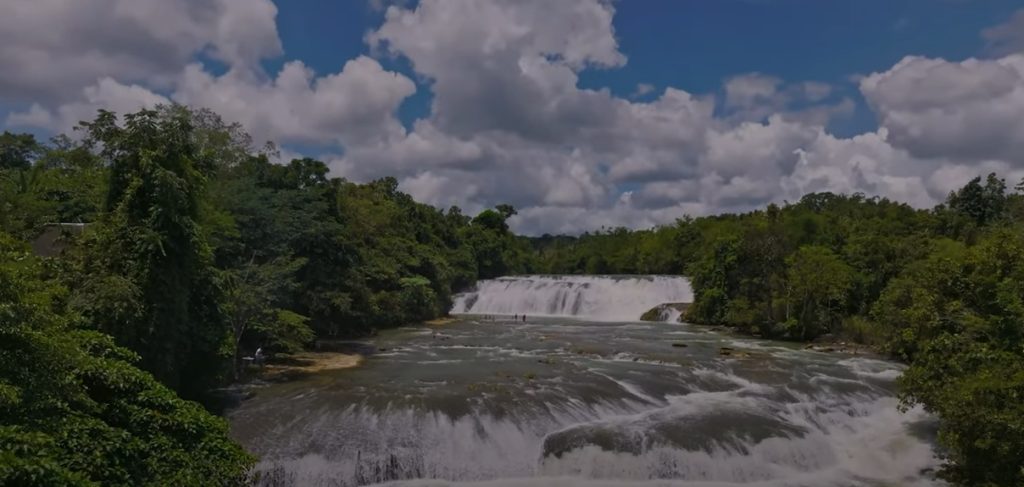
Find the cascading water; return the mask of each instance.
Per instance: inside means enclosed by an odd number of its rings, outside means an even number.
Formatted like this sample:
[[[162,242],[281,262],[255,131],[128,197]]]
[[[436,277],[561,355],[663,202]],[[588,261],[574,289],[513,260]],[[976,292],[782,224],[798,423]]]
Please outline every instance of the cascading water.
[[[938,463],[931,445],[935,421],[919,408],[901,414],[893,390],[903,366],[869,357],[816,352],[793,345],[734,338],[681,324],[612,322],[557,318],[518,320],[467,317],[439,327],[409,327],[380,333],[372,342],[381,350],[355,369],[316,374],[302,380],[254,388],[255,396],[228,414],[233,436],[260,458],[261,486],[353,486],[377,484],[412,486],[657,486],[862,487],[943,485],[931,475]]]
[[[693,295],[688,279],[677,276],[586,276],[532,275],[500,278],[480,281],[474,289],[456,296],[451,314],[498,315],[522,315],[542,317],[571,317],[602,321],[636,321],[646,312],[664,303],[688,303],[692,301]],[[678,314],[670,317],[678,318]]]

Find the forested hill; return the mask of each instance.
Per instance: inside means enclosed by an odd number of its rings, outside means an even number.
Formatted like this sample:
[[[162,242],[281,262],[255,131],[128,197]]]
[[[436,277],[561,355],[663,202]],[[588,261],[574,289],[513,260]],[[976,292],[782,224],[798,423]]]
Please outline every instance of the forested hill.
[[[942,419],[941,441],[949,453],[948,478],[966,485],[1024,485],[1024,259],[1024,197],[994,176],[972,181],[934,209],[918,210],[897,202],[857,195],[809,194],[798,202],[746,213],[690,218],[649,230],[608,229],[579,236],[516,237],[506,223],[516,210],[504,204],[472,216],[415,202],[389,177],[362,185],[329,176],[326,164],[309,158],[271,164],[273,147],[257,148],[239,127],[223,123],[215,114],[174,106],[117,117],[104,111],[73,135],[43,143],[28,134],[0,135],[0,485],[193,485],[203,479],[218,485],[246,484],[252,459],[227,438],[224,422],[178,396],[195,398],[234,379],[244,356],[259,347],[272,352],[296,352],[317,339],[348,338],[445,314],[452,294],[483,278],[522,273],[681,274],[691,277],[696,298],[686,317],[696,323],[722,324],[766,337],[807,340],[830,334],[834,339],[868,343],[911,364],[900,384],[905,405],[922,404]],[[29,244],[43,233],[64,236],[66,247],[56,258],[33,256]],[[82,223],[71,231],[55,223]]]

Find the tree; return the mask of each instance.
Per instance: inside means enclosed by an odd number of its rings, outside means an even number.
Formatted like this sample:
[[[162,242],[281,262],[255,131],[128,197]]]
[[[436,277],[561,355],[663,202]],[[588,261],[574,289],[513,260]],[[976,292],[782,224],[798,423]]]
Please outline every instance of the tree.
[[[269,352],[282,352],[293,353],[299,351],[313,339],[313,332],[308,325],[308,318],[285,308],[290,305],[299,285],[295,280],[295,274],[305,263],[305,259],[291,259],[280,257],[264,264],[257,264],[254,259],[244,266],[236,269],[230,269],[224,272],[224,310],[232,331],[233,352],[236,379],[242,364],[243,347],[247,345],[251,350],[261,346]]]
[[[848,293],[853,283],[853,271],[829,249],[821,246],[803,246],[787,260],[787,268],[786,289],[790,310],[787,314],[786,326],[792,336],[805,340],[826,332],[832,331],[841,320]]]
[[[103,218],[87,235],[76,302],[92,324],[141,356],[141,366],[166,384],[189,397],[196,397],[219,380],[215,371],[227,371],[226,349],[229,329],[221,315],[220,296],[210,250],[199,226],[200,202],[207,176],[216,166],[196,144],[190,113],[173,106],[126,115],[121,126],[111,112],[101,112],[95,121],[81,124],[89,140],[110,168],[110,184]],[[121,292],[115,296],[109,292],[111,283]]]
[[[924,335],[916,348],[912,361],[900,381],[903,407],[920,404],[941,418],[939,436],[948,461],[943,470],[945,478],[959,484],[985,486],[1024,485],[1024,330],[1024,237],[1017,231],[995,230],[975,246],[954,256],[955,261],[938,269],[917,282],[916,287],[935,297],[935,302],[951,304],[936,307],[938,312],[921,314],[931,317],[918,324],[918,334]]]
[[[132,366],[138,355],[115,345],[109,336],[71,327],[80,318],[63,308],[65,290],[41,277],[55,270],[32,258],[9,237],[0,233],[0,438],[0,485],[48,486],[53,485],[248,485],[253,459],[227,436],[227,424],[195,403],[184,401],[149,375]]]
[[[518,213],[516,209],[512,205],[506,204],[499,204],[495,206],[495,210],[505,218],[506,220],[511,217]]]
[[[486,209],[477,215],[472,221],[473,224],[495,232],[508,232],[508,227],[506,221],[507,217],[504,212],[494,210],[490,209]]]
[[[33,163],[43,152],[43,146],[37,142],[34,136],[30,134],[15,134],[5,130],[0,136],[0,169],[28,169]]]
[[[947,199],[947,204],[949,208],[972,219],[979,226],[983,226],[995,220],[1004,214],[1006,206],[1006,185],[1004,180],[997,177],[995,173],[990,173],[987,177],[984,185],[981,184],[981,178],[977,177],[957,191],[951,193]]]

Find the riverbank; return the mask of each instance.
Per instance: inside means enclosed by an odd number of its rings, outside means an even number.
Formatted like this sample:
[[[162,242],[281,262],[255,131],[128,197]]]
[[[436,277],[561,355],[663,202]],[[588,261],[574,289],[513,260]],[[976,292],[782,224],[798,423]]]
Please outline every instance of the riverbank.
[[[430,320],[424,321],[423,324],[429,326],[442,326],[451,324],[457,321],[458,319],[450,316],[442,317]]]
[[[891,360],[898,360],[886,353],[880,347],[846,340],[827,334],[808,341],[793,340],[770,336],[766,337],[759,333],[747,331],[739,328],[723,324],[707,324],[684,321],[681,317],[679,323],[705,328],[712,332],[721,333],[740,338],[751,338],[798,345],[807,350],[828,353],[842,353],[856,355],[868,355]]]

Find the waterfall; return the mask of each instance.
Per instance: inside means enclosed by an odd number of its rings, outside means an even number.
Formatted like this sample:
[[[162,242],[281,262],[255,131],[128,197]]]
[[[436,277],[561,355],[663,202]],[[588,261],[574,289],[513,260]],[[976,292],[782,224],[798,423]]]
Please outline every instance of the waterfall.
[[[689,281],[685,277],[657,275],[617,276],[532,275],[499,278],[479,281],[474,289],[456,296],[451,313],[456,314],[486,314],[584,318],[601,321],[632,321],[640,319],[642,314],[664,303],[692,303],[693,296]]]

